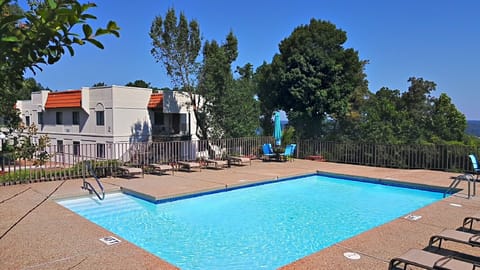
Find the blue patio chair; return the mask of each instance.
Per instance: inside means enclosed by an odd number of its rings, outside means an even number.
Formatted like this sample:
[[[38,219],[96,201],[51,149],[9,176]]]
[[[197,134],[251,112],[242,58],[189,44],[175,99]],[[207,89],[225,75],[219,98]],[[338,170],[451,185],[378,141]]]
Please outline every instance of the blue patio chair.
[[[284,153],[281,154],[281,158],[283,161],[287,161],[288,160],[292,157],[293,153],[293,146],[294,145],[290,144],[286,146],[285,149]]]
[[[480,170],[477,157],[473,154],[470,154],[469,157],[471,161],[474,174],[476,174],[477,178],[476,176],[476,181],[478,181],[478,178],[480,174]]]
[[[273,152],[272,145],[270,144],[265,144],[262,146],[263,154],[263,161],[268,160],[272,158],[276,158],[276,154]]]

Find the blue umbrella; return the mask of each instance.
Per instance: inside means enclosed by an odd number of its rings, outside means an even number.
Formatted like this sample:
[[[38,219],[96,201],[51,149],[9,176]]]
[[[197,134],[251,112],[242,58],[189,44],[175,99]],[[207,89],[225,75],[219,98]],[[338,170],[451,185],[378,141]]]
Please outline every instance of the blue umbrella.
[[[275,144],[278,146],[281,145],[282,130],[281,125],[280,116],[279,112],[276,112],[274,118],[274,133],[273,135],[275,140]]]

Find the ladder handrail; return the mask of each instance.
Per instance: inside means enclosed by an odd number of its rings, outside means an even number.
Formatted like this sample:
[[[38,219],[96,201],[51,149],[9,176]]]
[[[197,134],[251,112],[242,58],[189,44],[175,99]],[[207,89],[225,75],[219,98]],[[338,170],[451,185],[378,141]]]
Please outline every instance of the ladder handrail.
[[[99,199],[99,200],[103,200],[105,197],[105,193],[104,188],[100,181],[98,177],[93,170],[92,165],[91,167],[90,161],[85,161],[85,166],[88,171],[89,171],[90,175],[94,177],[101,191],[101,195],[99,194],[92,184],[87,181],[86,182],[86,177],[84,172],[83,183],[82,189],[86,189],[87,190],[91,193],[93,192]]]
[[[446,196],[446,194],[452,194],[452,191],[457,188],[457,187],[462,180],[464,180],[468,181],[468,197],[469,199],[471,195],[470,192],[470,184],[473,180],[473,175],[469,174],[465,174],[454,177],[452,182],[449,186],[447,190],[446,189],[443,195],[444,199]],[[475,189],[474,191],[474,196],[475,194]]]

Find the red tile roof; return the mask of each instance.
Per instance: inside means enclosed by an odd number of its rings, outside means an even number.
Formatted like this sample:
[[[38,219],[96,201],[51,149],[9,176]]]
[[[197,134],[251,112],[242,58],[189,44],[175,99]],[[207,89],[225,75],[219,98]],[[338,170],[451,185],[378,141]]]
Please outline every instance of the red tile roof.
[[[163,109],[163,94],[159,93],[152,93],[148,104],[148,109]]]
[[[47,101],[45,105],[45,109],[68,108],[80,108],[81,106],[81,90],[71,90],[69,91],[55,92],[51,92],[48,94]]]

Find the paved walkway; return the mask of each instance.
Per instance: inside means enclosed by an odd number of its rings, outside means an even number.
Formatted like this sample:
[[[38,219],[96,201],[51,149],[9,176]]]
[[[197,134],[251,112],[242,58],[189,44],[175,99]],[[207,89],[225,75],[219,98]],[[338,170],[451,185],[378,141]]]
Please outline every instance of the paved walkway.
[[[86,192],[80,189],[81,180],[67,180],[0,187],[0,269],[176,269],[174,266],[124,240],[119,244],[108,247],[97,239],[113,234],[75,214],[55,203],[53,199],[76,196],[83,196]],[[464,217],[480,211],[480,196],[467,200],[465,190],[460,193],[418,210],[412,214],[423,216],[421,220],[413,221],[400,218],[337,244],[285,266],[281,269],[386,269],[391,258],[404,252],[411,248],[425,248],[431,235],[441,231],[445,228],[459,228]],[[451,183],[451,177],[459,174],[420,170],[401,170],[300,160],[292,162],[283,163],[254,161],[251,166],[241,166],[220,170],[205,169],[200,172],[177,172],[173,175],[147,175],[143,178],[124,179],[120,178],[106,178],[101,180],[109,192],[124,189],[147,194],[156,199],[211,190],[254,182],[321,171],[445,187]],[[480,261],[480,249],[448,242],[443,245],[448,249],[458,250]],[[355,252],[361,255],[360,260],[349,260],[343,256],[344,252]],[[478,223],[474,228],[480,230]]]

